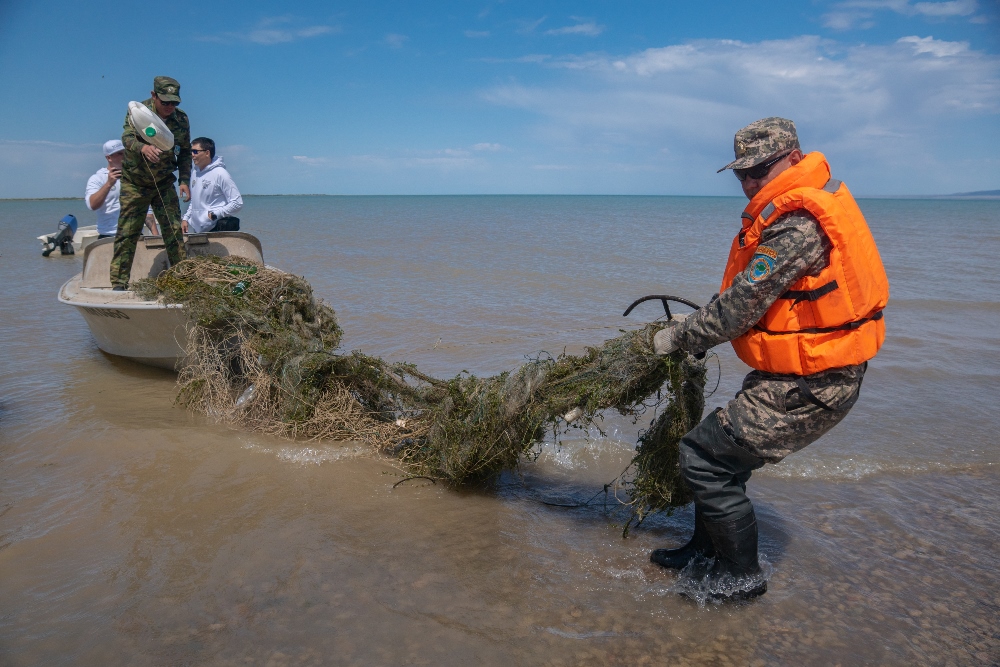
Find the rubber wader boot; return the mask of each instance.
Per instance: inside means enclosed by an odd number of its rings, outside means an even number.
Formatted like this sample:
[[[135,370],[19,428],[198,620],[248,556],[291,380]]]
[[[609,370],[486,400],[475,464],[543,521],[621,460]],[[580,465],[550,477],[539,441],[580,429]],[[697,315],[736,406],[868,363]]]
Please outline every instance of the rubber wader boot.
[[[766,593],[767,583],[762,574],[758,559],[758,532],[755,514],[752,509],[748,514],[734,521],[713,522],[705,520],[705,527],[714,545],[716,561],[706,579],[710,599],[718,601],[740,601],[750,599]]]
[[[701,510],[696,505],[694,533],[687,545],[673,549],[657,549],[652,551],[650,555],[651,562],[670,569],[682,569],[688,565],[690,561],[699,556],[711,559],[715,554],[712,542],[705,527]]]

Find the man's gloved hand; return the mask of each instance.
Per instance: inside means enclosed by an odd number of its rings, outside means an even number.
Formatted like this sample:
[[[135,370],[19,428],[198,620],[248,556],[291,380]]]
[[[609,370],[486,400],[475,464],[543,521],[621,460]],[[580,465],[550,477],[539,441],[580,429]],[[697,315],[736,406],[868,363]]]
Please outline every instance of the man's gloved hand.
[[[655,353],[661,355],[667,355],[679,349],[673,338],[675,328],[687,315],[674,315],[672,319],[666,322],[667,326],[663,329],[655,334],[653,340]]]

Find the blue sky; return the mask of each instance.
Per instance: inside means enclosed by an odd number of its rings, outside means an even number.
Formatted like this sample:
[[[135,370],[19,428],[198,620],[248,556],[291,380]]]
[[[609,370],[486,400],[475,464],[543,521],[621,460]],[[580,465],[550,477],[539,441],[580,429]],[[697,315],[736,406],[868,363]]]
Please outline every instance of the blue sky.
[[[779,115],[795,119],[805,149],[824,151],[837,175],[861,195],[932,194],[1000,188],[1000,0],[807,0],[766,2],[465,2],[453,1],[337,3],[188,2],[144,3],[126,11],[121,3],[0,0],[0,197],[82,196],[87,176],[102,165],[102,141],[119,136],[128,101],[145,99],[157,73],[177,77],[194,134],[215,138],[240,188],[246,193],[415,194],[536,193],[737,195],[737,179],[714,171],[731,159],[733,131],[762,116]]]

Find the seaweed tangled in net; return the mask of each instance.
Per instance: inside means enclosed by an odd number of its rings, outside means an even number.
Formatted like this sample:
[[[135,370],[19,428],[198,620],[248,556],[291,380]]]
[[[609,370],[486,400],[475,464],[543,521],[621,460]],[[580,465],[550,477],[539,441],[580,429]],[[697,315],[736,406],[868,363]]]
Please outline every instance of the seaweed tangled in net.
[[[140,297],[185,305],[189,312],[186,360],[178,378],[180,402],[228,423],[290,438],[358,440],[397,458],[409,473],[461,484],[488,481],[517,466],[522,456],[531,454],[550,431],[557,436],[570,428],[564,416],[574,415],[572,427],[586,429],[608,408],[636,418],[654,405],[660,413],[643,434],[623,485],[630,496],[626,529],[654,512],[685,504],[691,500],[678,468],[679,438],[699,421],[704,404],[705,366],[682,352],[664,358],[653,353],[653,337],[664,325],[656,322],[618,336],[580,355],[540,356],[511,371],[483,378],[464,373],[447,381],[423,374],[414,366],[338,349],[343,334],[333,309],[315,298],[306,280],[238,257],[203,256],[183,261],[156,278],[138,281],[133,287]]]

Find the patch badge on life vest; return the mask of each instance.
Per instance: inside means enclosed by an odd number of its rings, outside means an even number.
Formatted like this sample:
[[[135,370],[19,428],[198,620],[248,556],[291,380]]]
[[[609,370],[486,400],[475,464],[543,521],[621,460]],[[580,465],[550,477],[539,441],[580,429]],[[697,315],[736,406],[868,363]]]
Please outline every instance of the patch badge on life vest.
[[[752,259],[746,273],[747,280],[752,284],[756,283],[765,279],[772,273],[775,267],[774,259],[768,255],[764,254],[756,254]]]
[[[756,254],[762,255],[766,255],[770,257],[775,260],[777,259],[778,255],[777,251],[769,247],[761,245],[755,250]]]

